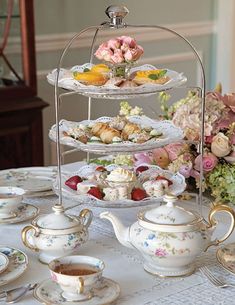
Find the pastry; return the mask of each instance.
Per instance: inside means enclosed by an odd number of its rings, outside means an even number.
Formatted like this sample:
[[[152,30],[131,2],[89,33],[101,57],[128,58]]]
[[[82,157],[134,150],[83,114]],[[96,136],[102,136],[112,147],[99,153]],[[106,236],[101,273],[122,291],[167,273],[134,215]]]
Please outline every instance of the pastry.
[[[91,133],[95,136],[100,137],[101,133],[107,128],[110,126],[106,123],[98,122],[94,124],[91,129]]]
[[[170,79],[167,75],[166,77],[167,70],[160,69],[158,70],[151,70],[141,71],[137,71],[135,76],[134,79],[133,79],[136,84],[141,85],[147,83],[158,84],[162,84],[162,85],[169,81]]]
[[[106,76],[110,73],[110,69],[107,65],[103,64],[96,64],[98,65],[94,65],[90,70],[92,72],[97,72],[102,74]]]
[[[129,135],[136,133],[135,134],[141,133],[141,127],[136,124],[132,123],[128,122],[130,123],[127,123],[124,127],[122,131],[122,137],[124,140],[128,140]]]
[[[101,73],[89,71],[87,72],[81,72],[83,73],[77,72],[73,72],[73,75],[74,79],[75,79],[81,83],[87,85],[101,86],[105,84],[108,78]]]
[[[132,141],[134,143],[139,143],[137,144],[144,143],[152,138],[150,135],[151,134],[143,133],[136,133],[132,134],[128,136],[128,140]]]
[[[84,181],[82,182],[77,184],[77,193],[80,195],[86,194],[92,187],[97,187],[97,183],[96,182],[88,181]]]
[[[107,86],[109,85],[114,86],[118,86],[125,81],[124,80],[124,79],[120,77],[112,77],[114,78],[110,78],[105,84],[105,87],[107,84]]]
[[[133,171],[119,167],[115,169],[107,176],[106,181],[117,182],[132,182],[137,180],[136,175]]]
[[[125,125],[129,122],[128,121],[125,117],[124,117],[119,116],[115,117],[110,121],[109,126],[115,129],[120,130],[120,131],[124,129]]]
[[[120,83],[119,87],[121,88],[125,88],[138,87],[137,83],[133,82],[135,81],[130,80],[126,80],[124,81],[121,83]]]
[[[130,197],[130,193],[128,189],[129,188],[124,186],[120,186],[115,188],[111,187],[108,187],[103,189],[103,193],[105,194],[104,199],[104,200],[111,201],[126,199],[129,199]]]
[[[67,131],[69,132],[64,132],[64,135],[69,136],[85,144],[88,142],[90,136],[91,136],[88,130],[81,129],[77,128],[72,128]]]
[[[160,197],[164,195],[168,189],[168,182],[165,180],[159,180],[157,181],[152,180],[148,181],[147,180],[144,184],[143,182],[143,187],[148,195],[154,197]]]

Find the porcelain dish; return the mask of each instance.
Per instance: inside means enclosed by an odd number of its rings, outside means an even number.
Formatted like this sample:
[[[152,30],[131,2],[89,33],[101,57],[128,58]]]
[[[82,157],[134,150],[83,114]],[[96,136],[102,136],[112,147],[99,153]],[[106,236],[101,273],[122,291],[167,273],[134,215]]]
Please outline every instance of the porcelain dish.
[[[37,300],[43,304],[49,304],[80,305],[80,304],[87,305],[100,305],[109,304],[113,302],[118,298],[120,293],[120,289],[119,285],[115,282],[107,278],[103,277],[97,285],[93,290],[93,296],[91,299],[84,301],[72,301],[68,301],[62,297],[62,290],[58,284],[54,282],[50,279],[48,279],[40,283],[34,290],[34,296]]]
[[[100,166],[93,164],[88,164],[83,166],[75,172],[62,172],[62,193],[64,197],[80,203],[92,205],[99,207],[105,207],[124,208],[129,207],[144,206],[153,204],[157,201],[161,200],[162,196],[158,197],[154,197],[150,196],[142,200],[136,201],[129,199],[121,199],[112,201],[106,200],[101,200],[95,197],[88,194],[83,195],[79,194],[74,190],[65,185],[65,181],[71,177],[77,175],[86,179],[93,176],[96,170]],[[157,166],[148,164],[148,170],[141,173],[138,177],[138,181],[146,180],[147,179],[158,175],[163,176],[172,181],[173,183],[169,188],[169,192],[175,195],[179,195],[184,191],[186,187],[185,178],[181,174],[177,173],[173,173],[170,171],[164,170]],[[111,164],[104,167],[109,172],[121,166],[115,164]],[[56,194],[59,194],[58,182],[57,178],[53,184],[53,188]],[[122,168],[127,168],[132,171],[134,171],[134,168],[125,166]],[[143,166],[147,164],[142,164],[139,166]]]
[[[24,189],[18,187],[10,186],[1,186],[0,189],[0,218],[4,219],[11,218],[17,216],[16,212],[18,207],[21,203],[23,199],[23,196],[25,193]]]
[[[30,194],[36,192],[42,192],[47,191],[52,189],[52,181],[56,174],[55,168],[32,167],[27,168],[11,169],[1,171],[0,176],[0,184],[3,186],[11,186],[20,187],[25,190],[26,194]]]
[[[16,210],[16,214],[15,217],[8,218],[2,219],[0,217],[0,224],[11,224],[25,222],[23,221],[29,220],[36,217],[39,213],[39,208],[31,204],[22,203],[21,206],[20,204]]]
[[[9,264],[7,268],[4,272],[0,274],[0,286],[6,285],[19,277],[26,271],[28,264],[28,259],[26,254],[20,250],[17,249],[12,247],[6,246],[0,246],[0,252],[6,255],[9,260]]]
[[[146,96],[154,94],[158,92],[180,86],[186,82],[187,78],[181,73],[171,70],[167,69],[167,76],[171,77],[168,82],[163,85],[157,84],[146,84],[136,87],[121,88],[114,85],[93,86],[91,85],[87,86],[77,81],[73,78],[73,72],[82,72],[86,69],[90,69],[93,65],[87,62],[86,64],[74,66],[70,70],[66,69],[60,69],[59,79],[58,86],[62,88],[74,91],[86,96],[91,97],[114,99],[132,98]],[[157,70],[153,65],[146,64],[141,66],[132,68],[130,71],[130,74],[138,70]],[[47,79],[50,84],[55,86],[57,74],[57,69],[55,69],[47,75]]]
[[[1,252],[0,253],[0,274],[6,270],[9,264],[9,260],[7,256]]]
[[[175,205],[177,197],[170,195],[165,195],[164,199],[167,203],[156,208],[146,209],[139,212],[137,221],[129,227],[125,227],[116,216],[109,212],[104,212],[100,214],[101,218],[107,219],[112,223],[117,238],[124,246],[138,250],[144,258],[144,269],[149,272],[161,276],[171,276],[169,277],[188,275],[194,272],[194,264],[195,258],[208,249],[210,246],[219,244],[228,238],[234,230],[235,218],[235,213],[232,208],[225,205],[214,206],[209,213],[209,219],[207,223],[202,217],[195,213]],[[229,229],[225,235],[219,239],[212,240],[212,235],[217,224],[214,219],[214,215],[218,212],[225,212],[229,214],[231,220]]]
[[[64,119],[59,122],[60,136],[60,140],[61,144],[62,144],[78,148],[83,151],[91,152],[95,152],[100,154],[115,153],[120,153],[125,154],[129,152],[138,152],[142,151],[149,150],[183,139],[183,131],[179,128],[175,126],[172,122],[167,120],[161,121],[157,121],[152,119],[145,116],[132,116],[127,119],[132,123],[137,124],[141,126],[153,128],[162,133],[162,136],[158,138],[154,138],[143,143],[134,143],[130,141],[124,141],[117,144],[91,143],[86,144],[79,141],[65,134],[70,130],[77,127],[81,124],[86,126],[97,122],[101,122],[105,123],[110,121],[113,119],[110,117],[101,117],[96,120],[86,120],[79,122],[75,122],[64,120]],[[49,137],[52,141],[56,142],[56,125],[53,125],[49,132]]]
[[[231,244],[224,245],[220,248],[217,251],[216,256],[218,261],[225,269],[234,274],[235,274],[235,243],[231,243]]]

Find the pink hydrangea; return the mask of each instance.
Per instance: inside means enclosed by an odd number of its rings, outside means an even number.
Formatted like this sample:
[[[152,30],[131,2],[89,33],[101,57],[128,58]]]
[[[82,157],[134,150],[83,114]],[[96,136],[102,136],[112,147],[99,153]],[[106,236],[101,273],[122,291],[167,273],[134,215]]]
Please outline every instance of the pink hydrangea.
[[[173,144],[169,144],[164,147],[168,154],[170,161],[173,161],[177,159],[179,155],[181,155],[186,149],[186,148],[185,144],[181,143],[171,143]]]
[[[151,164],[152,162],[152,160],[149,154],[147,153],[138,153],[134,155],[135,159],[135,166],[137,166],[137,167],[145,163],[146,164]]]

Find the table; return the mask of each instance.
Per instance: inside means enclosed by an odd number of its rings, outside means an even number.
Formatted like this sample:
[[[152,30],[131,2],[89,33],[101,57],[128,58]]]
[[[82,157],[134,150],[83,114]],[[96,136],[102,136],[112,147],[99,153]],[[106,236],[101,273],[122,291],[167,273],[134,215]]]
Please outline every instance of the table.
[[[116,239],[111,225],[108,221],[99,219],[99,213],[105,210],[102,208],[92,208],[94,219],[89,229],[90,235],[89,241],[82,247],[78,254],[95,256],[104,260],[106,267],[104,271],[104,276],[112,279],[119,283],[121,290],[121,294],[115,305],[181,305],[185,304],[190,305],[228,305],[235,304],[233,288],[221,289],[213,287],[203,275],[197,270],[193,275],[182,278],[173,278],[163,279],[149,274],[143,270],[141,256],[133,250],[123,247]],[[21,229],[27,224],[25,223],[10,225],[0,225],[0,244],[11,246],[21,249],[28,255],[29,261],[29,265],[27,271],[18,279],[10,284],[0,287],[0,291],[16,287],[28,283],[36,283],[50,277],[48,267],[40,263],[37,259],[38,254],[24,247],[21,240]],[[225,277],[228,281],[235,282],[235,276],[230,274],[217,264],[215,256],[215,248],[211,248],[208,252],[204,253],[197,259],[196,264],[197,268],[204,264],[208,265],[213,271]],[[28,203],[32,203],[40,208],[41,213],[49,212],[57,199],[56,195],[51,197],[31,198],[24,199]],[[112,209],[113,212],[122,219],[125,224],[131,224],[135,221],[138,208],[133,208],[129,209]],[[20,305],[33,305],[40,304],[33,297],[31,292],[18,303]],[[217,235],[221,234],[225,231],[227,219],[224,214],[220,218],[221,223],[217,230]],[[79,211],[86,206],[82,205],[70,210],[70,214],[79,214]],[[79,164],[72,164],[64,166],[66,170],[74,171]],[[235,242],[235,234],[234,232],[227,242]],[[203,206],[203,213],[207,215],[208,207]],[[66,207],[75,204],[65,200]]]

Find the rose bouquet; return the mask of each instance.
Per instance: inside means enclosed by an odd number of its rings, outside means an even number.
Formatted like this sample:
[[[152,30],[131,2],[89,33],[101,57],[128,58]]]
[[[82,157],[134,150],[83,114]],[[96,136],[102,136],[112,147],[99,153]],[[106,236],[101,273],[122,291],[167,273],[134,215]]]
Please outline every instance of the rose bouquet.
[[[122,36],[110,40],[101,44],[95,53],[95,56],[100,60],[114,64],[128,63],[132,63],[138,60],[143,53],[143,48],[139,45],[137,45],[136,40],[128,36]]]
[[[143,163],[153,163],[165,169],[168,169],[174,172],[180,172],[191,183],[193,179],[197,184],[200,174],[200,164],[202,164],[205,183],[204,187],[210,191],[215,198],[217,202],[226,202],[235,203],[235,94],[227,94],[223,95],[219,92],[215,91],[206,93],[205,105],[204,152],[202,158],[194,144],[190,144],[191,141],[199,140],[201,132],[201,99],[196,92],[189,92],[187,96],[179,101],[168,107],[168,96],[163,92],[160,97],[161,107],[163,111],[163,116],[168,119],[171,119],[176,126],[181,127],[184,132],[185,139],[190,141],[188,143],[173,143],[161,148],[156,149],[149,153],[143,153],[135,154],[134,158],[136,165]],[[126,103],[121,104],[121,111],[130,114],[134,110]]]
[[[121,77],[128,78],[128,74],[131,67],[141,56],[144,52],[142,47],[136,43],[135,39],[128,36],[122,36],[110,40],[101,44],[96,51],[95,55],[98,59],[103,61],[107,63],[111,68],[113,78],[114,77]]]

